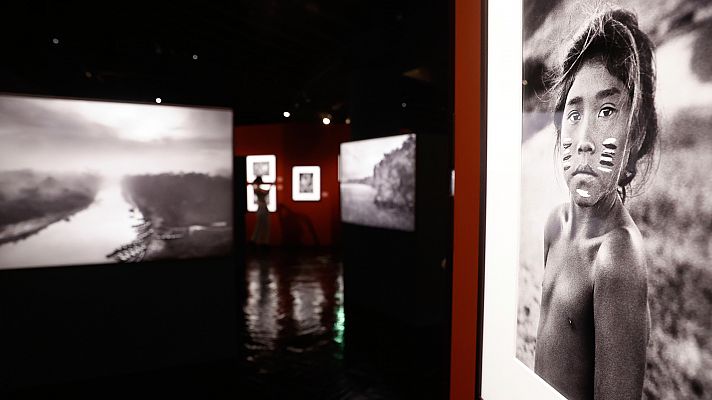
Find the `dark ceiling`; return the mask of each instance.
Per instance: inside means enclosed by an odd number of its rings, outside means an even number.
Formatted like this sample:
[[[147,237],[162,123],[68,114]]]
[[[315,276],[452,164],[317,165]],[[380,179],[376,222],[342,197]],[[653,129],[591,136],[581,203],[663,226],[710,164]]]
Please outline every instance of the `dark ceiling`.
[[[41,2],[0,6],[4,22],[0,28],[0,91],[44,95],[149,102],[160,96],[165,103],[232,107],[237,125],[283,121],[283,111],[291,111],[293,121],[317,121],[328,112],[338,122],[350,117],[353,105],[358,86],[379,75],[378,70],[396,71],[399,102],[422,106],[419,112],[448,113],[452,89],[452,49],[451,2],[440,0],[408,1],[310,0],[240,0],[236,1],[185,3],[162,1],[104,3],[95,1]]]

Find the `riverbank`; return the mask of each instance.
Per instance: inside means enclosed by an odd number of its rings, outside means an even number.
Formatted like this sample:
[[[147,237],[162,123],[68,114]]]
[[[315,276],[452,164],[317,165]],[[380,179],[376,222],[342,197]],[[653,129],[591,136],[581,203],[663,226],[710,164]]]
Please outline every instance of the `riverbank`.
[[[90,205],[79,207],[65,211],[52,213],[41,217],[23,221],[15,224],[6,225],[0,229],[0,245],[24,239],[37,233],[55,223],[65,219],[69,219],[73,215],[87,208]]]
[[[133,207],[141,212],[145,221],[150,222],[153,233],[141,240],[141,245],[146,247],[141,260],[176,259],[218,256],[229,254],[232,248],[232,182],[227,178],[195,173],[188,174],[170,174],[131,176],[124,178],[122,185],[124,197]]]

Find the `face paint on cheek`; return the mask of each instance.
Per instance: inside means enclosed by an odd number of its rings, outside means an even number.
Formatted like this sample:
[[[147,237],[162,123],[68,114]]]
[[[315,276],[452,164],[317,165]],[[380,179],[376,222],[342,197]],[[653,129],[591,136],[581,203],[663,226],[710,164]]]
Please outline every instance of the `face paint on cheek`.
[[[590,197],[590,195],[588,191],[580,189],[576,189],[576,192],[582,197],[586,198]]]
[[[608,138],[603,141],[603,148],[599,162],[600,166],[596,167],[601,171],[607,173],[612,173],[612,168],[614,165],[614,155],[615,157],[617,147],[616,142],[616,138]]]
[[[608,138],[604,140],[603,143],[604,148],[612,150],[616,150],[617,148],[617,144],[616,146],[617,139],[615,138]]]
[[[562,148],[565,150],[569,149],[572,145],[573,141],[573,139],[569,137],[564,137],[566,138],[562,138],[561,143]]]
[[[563,151],[563,166],[564,172],[571,168],[571,164],[570,160],[572,156],[570,146],[571,148],[574,139],[566,137],[568,138],[562,138],[561,144]]]

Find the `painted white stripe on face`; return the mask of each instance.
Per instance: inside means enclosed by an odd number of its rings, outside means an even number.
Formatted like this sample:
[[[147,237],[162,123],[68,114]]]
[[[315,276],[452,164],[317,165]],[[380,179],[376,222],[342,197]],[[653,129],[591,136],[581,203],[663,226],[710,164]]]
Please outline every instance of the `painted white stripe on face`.
[[[603,141],[603,147],[607,149],[613,150],[617,149],[617,145],[615,144],[616,140],[615,138],[608,138]]]
[[[572,150],[568,148],[566,149],[565,149],[563,153],[564,155],[568,155],[571,151]]]
[[[576,189],[576,192],[582,197],[586,198],[590,197],[590,195],[587,191],[580,189]]]
[[[608,161],[613,162],[613,157],[605,154],[604,154],[601,155],[601,160],[606,161]]]
[[[607,173],[611,173],[612,171],[612,169],[604,167],[598,166],[600,167],[597,167],[599,170]]]
[[[604,155],[611,156],[611,157],[615,155],[616,151],[612,149],[603,149],[602,151],[602,155]]]
[[[563,138],[561,144],[561,145],[563,149],[567,149],[572,146],[573,140],[572,138]]]

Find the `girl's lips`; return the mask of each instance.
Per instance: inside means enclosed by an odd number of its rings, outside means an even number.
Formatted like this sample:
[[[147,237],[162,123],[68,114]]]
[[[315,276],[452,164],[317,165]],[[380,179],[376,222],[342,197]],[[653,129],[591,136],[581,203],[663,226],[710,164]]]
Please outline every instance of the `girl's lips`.
[[[594,170],[592,167],[587,164],[582,164],[578,166],[577,166],[575,170],[572,175],[573,176],[580,174],[586,174],[594,176],[598,176],[598,175]]]

